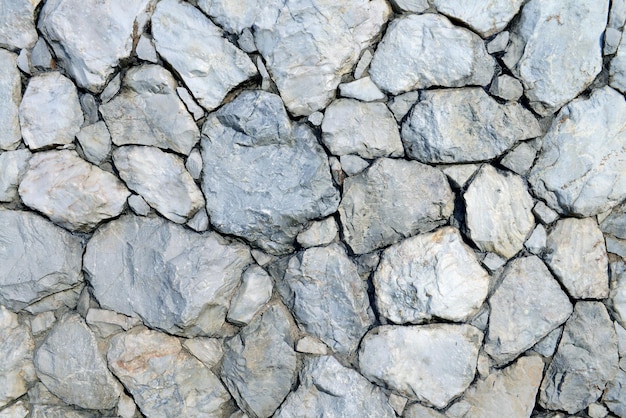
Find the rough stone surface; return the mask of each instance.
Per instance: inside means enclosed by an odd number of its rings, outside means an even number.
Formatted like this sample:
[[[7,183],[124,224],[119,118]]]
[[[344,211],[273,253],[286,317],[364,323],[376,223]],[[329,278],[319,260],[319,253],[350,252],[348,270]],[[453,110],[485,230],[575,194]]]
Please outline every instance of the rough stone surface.
[[[212,232],[199,234],[159,218],[124,216],[99,229],[88,243],[84,259],[84,269],[89,279],[95,297],[103,307],[130,316],[141,318],[145,324],[171,333],[189,336],[213,334],[220,332],[223,326],[230,299],[240,281],[242,272],[251,262],[249,251],[243,244],[231,243]]]
[[[626,416],[626,371],[619,369],[614,379],[609,382],[602,398],[602,400],[607,406],[609,410],[618,416]]]
[[[80,144],[86,159],[93,164],[99,165],[107,158],[111,151],[111,137],[106,125],[102,120],[94,124],[83,126],[80,131],[75,135]]]
[[[429,320],[433,317],[454,321],[466,321],[478,312],[487,295],[489,284],[489,276],[481,267],[471,249],[464,244],[459,231],[449,226],[432,233],[409,238],[385,250],[373,280],[376,292],[376,300],[379,313],[395,323],[419,323]]]
[[[500,163],[505,167],[517,174],[523,176],[528,172],[533,165],[538,151],[531,145],[527,143],[521,143],[501,159]]]
[[[546,250],[547,240],[547,234],[545,229],[542,225],[538,225],[533,231],[529,237],[524,244],[524,246],[527,250],[533,254],[540,256]]]
[[[356,99],[366,102],[381,100],[384,100],[388,97],[372,82],[370,77],[364,77],[352,82],[339,84],[340,95],[344,97]]]
[[[3,128],[0,131],[0,150],[16,149],[21,139],[18,108],[21,100],[21,83],[20,74],[17,65],[17,55],[13,53],[0,49],[0,70],[3,75],[0,79],[0,106],[0,124]],[[23,0],[24,3],[30,3],[30,0]],[[0,20],[2,20],[2,12],[0,12]],[[4,26],[0,22],[0,27]],[[16,3],[19,4],[21,0]]]
[[[91,231],[103,220],[118,216],[124,209],[129,192],[115,176],[81,159],[75,152],[67,150],[40,152],[32,156],[29,162],[29,166],[18,189],[22,201],[28,206],[39,211],[47,216],[54,222],[70,230]]]
[[[223,356],[222,340],[213,338],[195,337],[197,338],[186,339],[182,341],[182,345],[194,356],[200,360],[205,366],[211,369],[212,368],[219,364]]]
[[[273,289],[273,283],[271,278],[267,272],[262,268],[258,266],[252,266],[243,273],[241,285],[232,299],[230,308],[228,312],[227,319],[232,322],[246,324],[250,322],[256,314],[271,298]]]
[[[38,36],[34,21],[35,10],[41,0],[14,0],[4,4],[0,13],[0,47],[11,50],[29,48],[33,46],[37,40]]]
[[[533,212],[539,221],[545,225],[549,225],[559,218],[558,213],[549,207],[543,202],[539,200],[533,208]]]
[[[10,202],[16,199],[18,195],[17,188],[22,178],[28,167],[28,162],[32,154],[26,149],[19,149],[21,150],[9,151],[0,154],[0,202]]]
[[[610,290],[608,304],[614,317],[622,326],[626,328],[626,260],[620,257],[612,256],[610,258]]]
[[[433,0],[432,3],[438,12],[461,21],[466,24],[485,38],[495,34],[506,27],[510,21],[518,12],[524,0],[492,0],[476,3],[469,3],[463,0]]]
[[[520,81],[515,78],[505,74],[504,74],[494,79],[490,87],[489,92],[494,95],[502,99],[510,101],[517,101],[523,95],[524,91],[523,86]]]
[[[488,160],[500,155],[519,141],[539,136],[542,132],[538,123],[532,114],[517,103],[500,104],[490,97],[480,88],[464,88],[426,91],[421,94],[420,100],[413,108],[409,116],[402,125],[402,138],[409,157],[425,163],[459,163]]]
[[[364,254],[420,232],[427,232],[446,222],[453,210],[453,195],[444,174],[437,169],[415,162],[382,158],[377,160],[369,169],[355,176],[347,178],[344,183],[343,196],[339,209],[344,239],[355,253]]]
[[[340,161],[342,170],[346,175],[351,176],[359,173],[369,166],[369,162],[357,156],[353,155],[345,155],[340,157]]]
[[[364,337],[359,350],[359,367],[362,374],[373,382],[387,386],[396,392],[411,399],[418,400],[439,408],[445,407],[451,399],[460,394],[468,387],[474,378],[478,351],[483,339],[482,331],[468,325],[434,324],[430,325],[405,327],[399,326],[383,326],[373,329]]]
[[[395,95],[414,89],[423,89],[431,86],[456,87],[467,85],[488,85],[494,75],[495,61],[487,52],[481,37],[467,30],[453,25],[445,17],[433,14],[407,15],[392,21],[374,55],[369,72],[372,79],[380,88]]]
[[[308,228],[300,233],[297,237],[297,241],[302,247],[307,248],[326,245],[334,241],[338,233],[338,227],[334,217],[329,217],[323,220],[312,222]]]

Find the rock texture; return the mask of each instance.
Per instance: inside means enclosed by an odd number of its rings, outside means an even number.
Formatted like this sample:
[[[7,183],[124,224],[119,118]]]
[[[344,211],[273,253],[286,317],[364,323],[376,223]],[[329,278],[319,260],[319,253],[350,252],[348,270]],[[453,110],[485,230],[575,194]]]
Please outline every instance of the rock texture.
[[[465,2],[462,0],[433,0],[433,5],[439,12],[452,18],[460,20],[484,37],[488,37],[504,29],[519,10],[524,0],[491,0],[474,4]]]
[[[41,0],[17,0],[6,3],[0,12],[0,25],[3,29],[0,32],[0,47],[11,50],[33,47],[37,40],[37,34],[34,20],[36,8]]]
[[[21,136],[18,113],[18,109],[21,99],[21,83],[20,74],[17,65],[17,55],[7,51],[0,49],[0,70],[4,76],[0,80],[0,95],[3,99],[0,103],[0,125],[4,127],[0,131],[0,150],[16,149],[19,144]],[[24,0],[25,4],[30,1]]]

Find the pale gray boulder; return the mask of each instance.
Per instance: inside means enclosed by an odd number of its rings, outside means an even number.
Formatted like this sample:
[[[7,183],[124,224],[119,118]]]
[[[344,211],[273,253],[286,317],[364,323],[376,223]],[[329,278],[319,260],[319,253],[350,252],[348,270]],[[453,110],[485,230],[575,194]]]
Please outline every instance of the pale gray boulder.
[[[20,73],[17,66],[17,55],[0,48],[0,70],[3,75],[0,79],[0,95],[3,99],[0,102],[0,124],[3,128],[0,131],[0,150],[11,150],[17,148],[21,140],[21,134],[18,108],[22,99],[21,90],[21,80]],[[24,0],[25,3],[29,3],[29,0]]]
[[[339,87],[340,96],[359,100],[366,102],[385,100],[388,97],[372,82],[370,77],[364,77],[354,81],[340,84]]]
[[[94,124],[83,126],[80,131],[76,134],[76,138],[78,141],[87,160],[93,164],[100,165],[109,155],[111,151],[111,137],[108,129],[106,125],[103,121],[99,121]]]
[[[502,99],[509,101],[518,101],[524,92],[522,83],[517,79],[506,74],[503,74],[494,79],[489,89],[489,93]]]
[[[523,176],[528,172],[533,165],[537,154],[537,150],[533,146],[525,142],[520,144],[504,156],[500,161],[502,165],[517,174]]]
[[[615,378],[608,383],[602,399],[603,403],[607,406],[609,410],[618,416],[626,416],[626,371],[622,370],[618,370]]]
[[[13,0],[4,3],[0,13],[0,47],[11,50],[30,48],[34,45],[37,40],[38,36],[35,25],[35,11],[41,0]]]
[[[333,217],[329,217],[322,220],[312,222],[307,229],[303,230],[296,238],[297,242],[304,248],[309,248],[311,247],[328,245],[335,240],[339,232],[337,223]]]
[[[28,167],[28,162],[32,154],[28,149],[20,149],[13,151],[7,151],[0,154],[0,202],[10,202],[15,200],[18,196],[17,188],[22,178]]]
[[[253,318],[271,298],[274,286],[271,277],[264,269],[257,265],[253,265],[244,272],[242,276],[242,283],[233,298],[228,312],[227,319],[232,322],[242,324],[248,324]]]
[[[511,20],[518,12],[524,0],[491,0],[474,3],[461,0],[433,0],[432,3],[438,12],[450,17],[461,21],[477,32],[483,37],[486,38],[497,33],[506,27]]]

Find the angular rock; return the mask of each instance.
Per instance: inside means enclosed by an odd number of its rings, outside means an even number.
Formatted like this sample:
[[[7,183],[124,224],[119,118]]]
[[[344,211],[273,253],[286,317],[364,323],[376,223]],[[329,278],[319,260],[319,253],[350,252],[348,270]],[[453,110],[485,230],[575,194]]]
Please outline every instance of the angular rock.
[[[197,359],[182,349],[180,341],[176,338],[147,329],[136,328],[128,332],[116,335],[111,340],[107,355],[109,367],[132,395],[138,407],[145,416],[162,417],[184,416],[189,417],[228,417],[233,410],[232,399],[216,375],[207,368]]]
[[[404,118],[409,112],[414,105],[419,99],[420,95],[420,91],[412,91],[395,96],[389,100],[387,104],[388,108],[392,111],[395,117],[398,122],[402,122]]]
[[[79,86],[96,93],[102,90],[118,65],[119,61],[130,56],[133,46],[133,40],[141,34],[154,6],[154,0],[52,0],[46,2],[39,16],[38,27],[54,51],[57,58]]]
[[[200,360],[205,366],[211,369],[219,363],[223,356],[222,340],[211,338],[198,337],[196,338],[186,339],[182,341],[182,345],[194,356]]]
[[[31,50],[30,63],[30,67],[32,68],[32,72],[48,71],[56,69],[56,62],[48,46],[43,37],[39,37],[35,45]]]
[[[591,218],[580,219],[572,218],[559,220],[547,237],[547,252],[545,258],[547,264],[572,297],[578,299],[604,299],[609,295],[608,261],[604,238],[595,219]]]
[[[130,316],[141,318],[146,325],[179,335],[190,336],[218,334],[223,326],[230,299],[238,286],[243,271],[252,261],[248,250],[243,244],[231,243],[217,234],[211,232],[199,234],[160,218],[145,218],[128,215],[100,227],[88,243],[84,258],[84,270],[88,276],[95,297],[102,307]]]
[[[249,323],[256,314],[271,298],[273,289],[273,281],[267,272],[262,268],[258,266],[252,266],[243,273],[241,285],[231,301],[231,305],[227,315],[227,319],[232,322],[245,324]]]
[[[626,257],[626,203],[624,203],[615,207],[611,213],[606,218],[601,221],[600,227],[605,236],[607,251],[614,253],[622,257]]]
[[[88,125],[81,128],[80,132],[77,133],[76,137],[82,149],[86,159],[93,164],[100,165],[108,156],[111,151],[111,137],[106,125],[103,121],[99,121],[94,124]]]
[[[616,54],[610,63],[610,86],[623,93],[626,92],[626,39],[622,36],[621,32],[618,32],[620,39]],[[610,33],[610,29],[607,29],[607,33]]]
[[[454,196],[444,174],[439,170],[417,162],[380,158],[365,171],[355,176],[347,178],[344,183],[344,193],[339,209],[344,238],[352,250],[358,254],[364,254],[421,232],[427,232],[444,223],[452,213]]]
[[[505,167],[517,174],[523,176],[528,172],[534,163],[538,151],[533,146],[526,143],[521,143],[501,159],[500,163]]]
[[[100,94],[100,99],[102,103],[108,103],[112,98],[118,94],[121,88],[121,73],[117,73],[111,80]]]
[[[9,150],[17,148],[20,142],[21,138],[18,107],[22,98],[21,95],[21,80],[20,73],[17,66],[17,55],[13,53],[0,49],[0,71],[3,75],[0,79],[0,106],[0,133],[0,150]],[[21,2],[30,3],[30,0],[19,0],[16,4]],[[1,13],[0,11],[0,20],[2,20]],[[0,23],[0,27],[5,27]]]
[[[144,33],[140,37],[136,47],[136,53],[138,58],[145,61],[156,64],[158,61],[158,56],[154,45],[151,38],[148,38]]]
[[[110,131],[114,143],[121,146],[130,144],[149,145],[172,150],[187,155],[199,139],[199,130],[195,123],[176,93],[177,82],[168,71],[158,65],[143,65],[129,70],[124,78],[124,89],[121,94],[109,102],[101,105],[99,109]]]
[[[411,90],[427,88],[431,86],[456,87],[467,85],[488,85],[494,75],[495,61],[487,52],[481,38],[472,32],[454,25],[445,17],[428,13],[421,15],[406,15],[395,20],[390,24],[382,41],[378,46],[369,70],[372,80],[382,89],[395,95]]]
[[[373,329],[364,337],[359,350],[359,367],[362,374],[373,382],[383,385],[406,397],[440,408],[445,407],[451,399],[460,394],[468,387],[474,378],[478,353],[483,337],[482,331],[468,325],[435,324],[420,326],[383,326]]]
[[[523,87],[520,81],[515,78],[505,74],[504,74],[494,79],[490,87],[489,92],[493,95],[505,100],[512,101],[516,101],[523,95],[524,91]]]
[[[129,206],[135,214],[142,216],[146,216],[151,212],[151,208],[141,196],[133,194],[128,198],[128,202]]]
[[[352,82],[339,84],[339,89],[341,97],[351,98],[367,102],[380,100],[384,100],[388,97],[371,81],[370,77],[364,77]]]
[[[446,415],[439,412],[435,409],[424,406],[418,403],[414,403],[414,404],[407,406],[403,412],[402,418],[446,418]]]
[[[530,348],[554,329],[566,321],[572,311],[572,306],[567,296],[539,258],[531,256],[517,259],[509,263],[501,283],[489,299],[490,312],[489,323],[489,330],[486,338],[485,351],[494,359],[497,364],[504,364],[514,359],[520,354]]]
[[[185,105],[188,111],[192,114],[193,118],[197,121],[203,117],[205,113],[204,109],[197,104],[192,96],[186,88],[182,87],[177,87],[176,90],[178,95]]]
[[[74,408],[65,406],[47,405],[34,405],[32,408],[30,417],[33,418],[93,418],[94,414],[93,411],[78,410]]]
[[[334,217],[329,217],[320,221],[315,221],[305,230],[297,236],[297,241],[302,247],[307,248],[326,245],[334,241],[338,233],[338,227]]]
[[[205,209],[202,208],[185,224],[196,232],[203,232],[209,229],[209,219]]]
[[[79,238],[56,226],[39,216],[28,212],[0,210],[0,243],[0,260],[4,260],[0,269],[0,304],[16,311],[49,295],[71,288],[81,281],[81,260],[83,249]]]
[[[28,167],[28,162],[32,154],[29,150],[25,149],[19,149],[21,150],[9,151],[0,154],[0,202],[10,202],[16,199],[18,195],[17,188],[22,178]]]
[[[551,357],[554,353],[556,351],[557,345],[561,337],[563,328],[559,327],[551,332],[534,346],[532,350],[538,353],[545,357]]]
[[[524,246],[527,250],[533,254],[537,255],[541,255],[546,248],[547,238],[546,230],[542,225],[538,225],[533,231],[529,237],[524,244]]]
[[[130,193],[114,175],[86,162],[72,150],[39,152],[32,156],[29,163],[29,168],[23,178],[18,190],[24,204],[43,213],[59,225],[71,230],[84,231],[91,231],[103,220],[118,216],[123,210]]]
[[[34,358],[38,376],[47,388],[53,393],[67,403],[88,409],[110,409],[115,407],[122,392],[121,386],[108,369],[106,362],[98,349],[98,343],[94,335],[78,314],[66,314],[57,323],[47,336],[43,343],[37,350]],[[72,342],[69,350],[68,342]]]
[[[602,398],[602,400],[611,412],[621,417],[626,416],[626,371],[618,370],[617,374],[614,379],[609,382]]]
[[[82,110],[79,102],[76,88],[72,82],[58,72],[52,72],[39,75],[30,79],[19,108],[19,114],[21,129],[24,141],[32,151],[48,146],[69,144],[73,142],[75,135],[79,132],[84,120]]]
[[[408,12],[421,13],[428,9],[429,5],[428,0],[391,0],[392,5],[399,10]]]
[[[340,161],[342,170],[346,175],[351,176],[359,173],[369,166],[369,162],[357,156],[353,155],[345,155],[340,157]]]
[[[615,256],[610,256],[610,291],[607,305],[610,307],[612,314],[621,325],[626,328],[626,260],[623,258]]]
[[[339,99],[330,104],[326,110],[322,126],[322,140],[332,154],[340,156],[350,154],[356,154],[364,158],[372,159],[379,157],[397,157],[405,155],[396,121],[391,113],[384,103],[366,103],[351,99]]]
[[[300,373],[300,383],[297,390],[291,393],[274,417],[281,418],[301,416],[314,417],[353,417],[360,416],[365,413],[369,416],[380,418],[392,418],[397,417],[388,401],[387,397],[381,389],[375,386],[357,372],[353,370],[342,366],[335,358],[329,356],[306,358],[304,366]]]
[[[476,171],[480,168],[480,164],[464,164],[462,165],[446,165],[440,166],[441,170],[446,174],[454,186],[460,189],[464,188],[467,183],[473,176]]]
[[[294,343],[290,328],[289,313],[285,308],[277,304],[272,304],[259,316],[234,337],[226,343],[224,357],[221,370],[221,377],[241,408],[249,415],[263,418],[271,416],[289,393],[296,379],[296,354],[292,347]]]
[[[545,225],[548,225],[555,221],[559,216],[557,212],[556,212],[541,201],[538,201],[533,208],[533,212],[539,221]]]
[[[204,198],[200,189],[186,169],[183,160],[174,154],[164,152],[157,148],[140,146],[125,146],[116,149],[113,153],[113,160],[116,168],[129,189],[141,195],[147,203],[169,220],[178,223],[186,223],[204,204]]]
[[[283,279],[277,286],[286,304],[293,313],[297,321],[306,332],[319,338],[337,353],[348,354],[356,349],[362,337],[367,331],[374,321],[373,313],[370,308],[366,285],[360,278],[356,267],[339,244],[333,244],[327,247],[319,247],[311,248],[291,258]]]
[[[204,108],[210,111],[219,106],[230,90],[257,74],[257,70],[248,56],[225,39],[222,31],[197,9],[190,4],[176,0],[163,0],[158,3],[152,18],[152,33],[157,51],[177,72],[193,95]]]
[[[514,74],[524,84],[526,96],[534,109],[540,113],[549,113],[553,112],[574,98],[591,84],[602,68],[602,36],[606,26],[609,0],[601,0],[590,3],[583,0],[573,0],[568,2],[566,7],[558,0],[532,0],[523,6],[519,20],[511,32],[511,43],[504,57],[504,62]]]
[[[21,400],[14,403],[10,406],[0,410],[0,418],[25,418],[30,417],[35,415],[30,415],[30,410],[28,407],[28,403]]]
[[[292,123],[289,119],[279,96],[261,91],[246,91],[207,118],[202,133],[202,154],[204,165],[202,180],[202,188],[207,201],[207,209],[213,226],[219,231],[243,237],[264,250],[274,254],[292,252],[295,238],[308,220],[325,217],[336,211],[339,200],[338,190],[333,186],[327,157],[311,130],[305,125]]]
[[[322,355],[328,354],[328,347],[322,342],[318,339],[308,335],[306,335],[296,342],[296,348],[295,348],[297,352],[313,354]]]
[[[376,292],[376,303],[380,314],[397,324],[425,322],[433,317],[454,321],[466,321],[476,314],[486,298],[489,286],[489,276],[480,265],[471,249],[465,245],[458,230],[450,227],[445,227],[435,232],[412,237],[390,247],[384,251],[373,279]]]
[[[541,387],[539,404],[545,408],[556,410],[563,410],[573,414],[580,411],[599,398],[607,384],[617,375],[619,358],[615,331],[605,307],[599,302],[578,302],[574,308],[574,312],[566,324],[557,351],[545,374]]]
[[[425,163],[458,163],[489,160],[500,155],[520,141],[542,135],[539,124],[532,114],[517,103],[500,104],[490,97],[480,88],[464,88],[426,91],[421,94],[420,100],[413,108],[409,116],[402,125],[402,139],[409,157]]]
[[[485,2],[475,3],[469,3],[463,0],[434,0],[432,3],[439,13],[461,21],[477,32],[485,38],[495,34],[505,28],[511,20],[518,12],[524,0],[490,0]]]
[[[0,11],[0,25],[3,29],[0,32],[0,47],[11,50],[29,48],[33,46],[37,40],[38,36],[34,23],[35,10],[40,2],[40,0],[15,0],[5,3]]]

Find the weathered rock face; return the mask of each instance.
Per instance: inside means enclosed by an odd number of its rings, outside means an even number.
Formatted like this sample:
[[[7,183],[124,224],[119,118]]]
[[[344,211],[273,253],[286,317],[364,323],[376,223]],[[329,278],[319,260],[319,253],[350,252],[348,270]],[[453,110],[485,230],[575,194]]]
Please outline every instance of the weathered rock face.
[[[608,302],[613,316],[624,328],[626,325],[626,262],[624,258],[611,256],[610,261],[610,292]]]
[[[532,114],[517,103],[499,104],[480,88],[465,88],[461,89],[429,90],[421,93],[420,100],[413,108],[409,116],[402,126],[402,138],[409,157],[425,163],[459,163],[488,160],[497,157],[522,140],[540,136],[542,132],[537,121]]]
[[[103,220],[118,216],[123,210],[130,193],[115,176],[81,159],[75,152],[67,150],[40,152],[33,155],[29,162],[29,167],[24,176],[18,190],[22,201],[28,206],[39,211],[47,216],[54,222],[70,230],[85,231],[91,231]]]
[[[0,32],[0,47],[10,50],[28,48],[33,47],[38,37],[36,30],[34,20],[35,9],[41,0],[17,0],[5,3],[0,13],[0,25],[3,29]]]
[[[434,0],[432,3],[438,12],[461,21],[469,26],[484,37],[488,37],[504,29],[519,10],[524,0],[491,0],[474,4],[466,2],[462,0]]]
[[[38,27],[55,52],[56,56],[78,85],[93,92],[101,92],[120,60],[129,57],[133,47],[133,38],[139,35],[148,19],[150,11],[153,7],[154,0],[51,0],[46,2],[39,16]]]
[[[356,254],[363,254],[393,243],[420,232],[427,232],[444,223],[453,212],[453,196],[444,174],[437,169],[415,162],[382,158],[377,160],[369,169],[345,180],[342,200],[339,209],[345,241]]]
[[[256,314],[271,298],[273,289],[273,283],[271,278],[267,272],[257,265],[253,265],[244,272],[242,276],[242,283],[232,300],[227,319],[232,322],[246,324],[250,322]]]
[[[576,99],[560,111],[543,141],[542,150],[529,176],[529,181],[537,195],[545,200],[549,206],[561,213],[583,216],[591,216],[606,211],[626,198],[626,173],[622,170],[626,157],[623,149],[626,143],[626,104],[622,95],[609,87],[604,87],[593,92],[589,98]]]
[[[0,155],[0,202],[9,202],[13,201],[17,198],[18,194],[17,188],[22,178],[28,167],[28,161],[30,160],[31,154],[26,148],[13,151],[7,151],[1,154]]]
[[[431,14],[409,15],[397,19],[390,24],[374,55],[369,72],[372,79],[380,88],[395,95],[411,90],[427,88],[431,86],[456,87],[467,85],[487,85],[493,76],[496,62],[488,54],[480,37],[469,31],[453,25],[445,17]]]
[[[208,369],[197,359],[183,349],[178,339],[162,333],[140,328],[136,328],[128,332],[116,335],[111,340],[107,355],[108,365],[132,395],[142,413],[146,416],[163,417],[186,416],[199,418],[209,416],[223,418],[229,417],[234,410],[231,398],[217,376]]]
[[[103,121],[96,122],[96,123],[82,127],[76,137],[85,156],[85,159],[95,165],[100,165],[109,155],[111,151],[111,138],[110,133],[106,125]]]
[[[7,51],[0,49],[0,70],[4,76],[0,78],[0,97],[4,98],[0,102],[0,126],[4,127],[0,131],[0,150],[16,149],[19,144],[21,136],[18,113],[18,108],[21,98],[21,83],[20,74],[17,65],[17,55]],[[29,0],[23,0],[28,4]]]
[[[37,215],[28,212],[0,210],[0,259],[2,263],[0,270],[0,304],[17,311],[45,297],[76,286],[82,280],[81,269],[82,245],[80,239]]]
[[[198,234],[162,219],[130,216],[124,216],[99,229],[88,243],[84,258],[84,267],[96,298],[102,306],[129,316],[139,317],[148,325],[175,334],[189,336],[218,334],[223,326],[230,299],[240,281],[242,272],[251,262],[249,251],[244,245],[230,242],[212,232]]]
[[[219,231],[243,237],[252,243],[271,253],[286,253],[293,249],[293,242],[308,220],[326,216],[336,211],[340,196],[331,179],[328,159],[309,128],[299,124],[291,124],[279,96],[260,91],[249,91],[241,94],[234,100],[210,116],[205,123],[202,132],[202,154],[204,165],[202,180],[202,189],[207,201],[207,209],[213,226]]]

